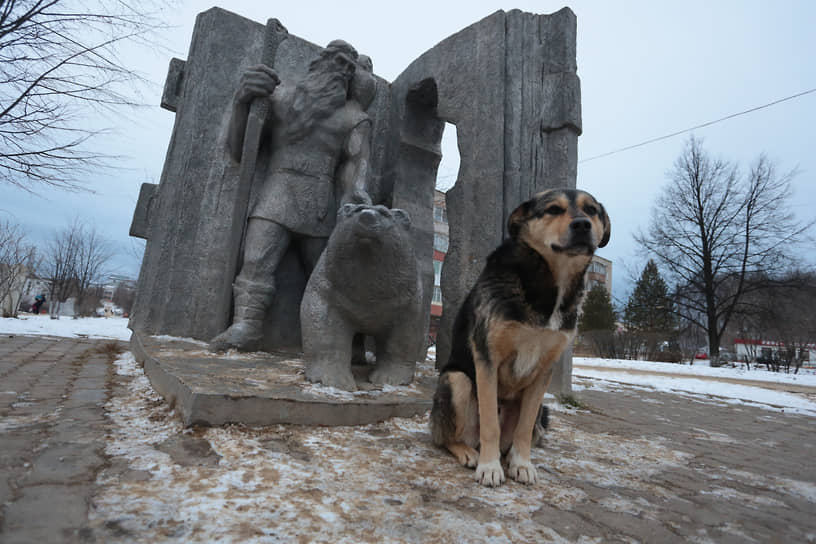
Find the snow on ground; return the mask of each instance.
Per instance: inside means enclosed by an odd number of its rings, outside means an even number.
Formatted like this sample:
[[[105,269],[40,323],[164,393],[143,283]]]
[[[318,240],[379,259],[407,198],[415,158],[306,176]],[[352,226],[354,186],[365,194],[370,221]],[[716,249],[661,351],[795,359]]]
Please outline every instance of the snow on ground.
[[[801,368],[798,374],[777,372],[772,372],[762,368],[747,370],[743,364],[735,367],[725,366],[715,368],[710,366],[708,361],[697,361],[694,365],[618,359],[608,359],[585,357],[573,357],[573,367],[583,367],[587,366],[600,367],[618,370],[635,370],[693,376],[701,376],[723,378],[737,378],[741,380],[747,380],[796,384],[816,387],[816,370],[809,368]]]
[[[697,400],[712,402],[711,397],[719,397],[713,400],[726,404],[740,404],[753,406],[776,412],[788,412],[816,417],[816,402],[802,395],[763,388],[693,378],[656,376],[647,374],[639,375],[624,372],[618,373],[574,368],[574,376],[573,391],[585,390],[612,391],[624,387],[629,388],[641,386],[645,389],[692,396]]]
[[[63,337],[80,337],[114,339],[126,341],[130,339],[131,332],[127,327],[128,319],[123,317],[98,317],[82,318],[62,317],[58,319],[52,319],[46,314],[27,314],[21,313],[19,318],[0,318],[0,334],[29,335],[39,335]]]
[[[694,465],[694,455],[674,448],[670,439],[659,436],[636,437],[582,430],[572,419],[566,407],[554,405],[545,444],[531,453],[541,481],[531,488],[510,482],[498,489],[482,488],[471,481],[473,474],[430,443],[427,415],[356,427],[244,426],[184,429],[169,405],[154,391],[131,353],[124,353],[114,365],[124,387],[104,405],[110,428],[105,448],[112,465],[98,476],[99,493],[90,512],[90,521],[111,530],[111,542],[275,542],[279,541],[340,542],[457,541],[466,533],[471,542],[592,541],[579,532],[567,538],[541,523],[542,506],[566,511],[596,502],[604,516],[624,512],[652,521],[659,519],[667,501],[682,501],[673,487],[662,485],[659,475],[671,470],[692,471],[701,482],[712,478],[711,467]],[[711,378],[735,377],[745,379],[747,374],[725,369],[575,358],[575,389],[665,391],[710,405],[743,404],[816,416],[816,403],[802,396],[764,388],[724,383]],[[717,476],[716,485],[704,491],[724,501],[734,500],[764,508],[779,507],[778,493],[816,501],[816,487],[808,482],[756,474],[724,467]],[[23,319],[0,319],[0,334],[34,334],[129,339],[124,318],[50,319],[46,316],[27,316]],[[750,378],[767,377],[766,386],[779,388],[788,377],[752,371]],[[699,429],[705,439],[733,446],[732,437]],[[744,492],[746,480],[761,490],[778,490],[771,498]],[[677,376],[660,376],[643,372],[671,372]],[[801,376],[790,384],[807,385]]]
[[[786,411],[816,417],[816,376],[811,374],[803,375],[782,374],[761,370],[746,371],[742,369],[721,367],[713,368],[705,364],[686,365],[640,361],[588,358],[576,357],[573,362],[574,390],[613,390],[625,384],[629,387],[641,386],[662,392],[690,394],[700,397],[720,397],[725,404],[745,404],[773,411]],[[784,385],[814,387],[813,393],[807,396],[784,391]],[[757,387],[725,382],[720,379],[735,379],[756,381]],[[654,375],[649,372],[671,373],[677,376]],[[774,389],[762,387],[762,383],[773,384]]]
[[[816,399],[779,390],[772,390],[761,387],[763,382],[782,385],[787,384],[816,388],[816,375],[812,370],[804,369],[798,374],[775,373],[759,369],[746,371],[744,367],[732,368],[728,367],[712,368],[705,362],[690,365],[638,361],[575,357],[573,372],[577,379],[575,389],[606,389],[619,387],[621,383],[649,387],[662,391],[729,398],[738,403],[751,403],[772,410],[785,410],[816,416]],[[61,318],[53,321],[48,315],[21,314],[21,318],[0,318],[0,334],[33,335],[45,335],[67,337],[111,338],[128,341],[132,332],[127,327],[128,319],[123,317]],[[750,380],[757,382],[757,387],[714,381],[706,378]],[[671,373],[677,376],[657,376],[649,372]],[[431,358],[436,354],[433,346],[428,352]]]
[[[687,482],[715,482],[700,490],[707,504],[737,502],[755,509],[784,509],[788,500],[816,501],[816,487],[812,483],[725,466],[717,468],[698,463],[694,454],[677,449],[669,438],[583,430],[563,407],[552,413],[544,444],[531,452],[540,480],[537,486],[524,486],[511,481],[493,490],[473,483],[473,472],[456,464],[450,455],[430,444],[427,415],[355,427],[331,427],[274,425],[263,427],[232,425],[214,428],[183,428],[171,409],[154,391],[131,353],[123,354],[116,362],[116,373],[127,382],[126,391],[113,396],[105,406],[110,423],[106,452],[111,458],[111,470],[101,472],[97,480],[100,489],[89,515],[90,523],[111,529],[110,542],[306,542],[454,542],[466,540],[473,543],[546,542],[597,542],[601,539],[582,534],[582,524],[570,526],[575,511],[591,511],[601,519],[626,513],[650,523],[665,517],[667,504],[688,504],[688,487],[668,485],[662,474],[688,474]],[[551,511],[564,511],[567,519],[558,529],[573,533],[562,535],[541,520]],[[703,439],[742,448],[732,437],[696,428]],[[167,443],[179,443],[192,456],[169,453]],[[736,522],[733,531],[746,531]],[[700,541],[710,541],[702,531]]]
[[[693,455],[672,449],[663,437],[625,438],[611,434],[587,432],[566,421],[562,414],[554,414],[546,447],[534,449],[532,460],[539,469],[540,484],[528,487],[510,481],[496,490],[474,484],[473,472],[458,465],[451,456],[430,444],[427,415],[356,427],[318,427],[275,425],[263,427],[228,425],[223,427],[185,429],[153,389],[129,352],[116,361],[117,375],[131,378],[124,394],[112,396],[105,409],[112,424],[106,450],[112,465],[128,469],[101,473],[97,481],[100,490],[90,514],[91,523],[116,529],[113,542],[156,542],[170,539],[181,542],[427,542],[458,541],[467,533],[469,542],[570,542],[536,519],[542,505],[568,510],[590,499],[576,482],[592,482],[592,487],[608,489],[613,498],[620,490],[660,496],[666,491],[652,481],[657,473],[687,466]],[[221,457],[200,463],[180,462],[166,451],[165,443],[180,437],[187,441],[186,451],[211,449]],[[654,520],[661,507],[644,499],[636,503],[623,497],[602,506],[611,512],[632,511]]]

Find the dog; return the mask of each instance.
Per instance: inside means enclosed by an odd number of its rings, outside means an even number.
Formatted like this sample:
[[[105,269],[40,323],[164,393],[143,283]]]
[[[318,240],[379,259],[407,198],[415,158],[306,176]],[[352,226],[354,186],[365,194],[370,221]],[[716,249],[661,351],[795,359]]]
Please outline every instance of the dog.
[[[541,410],[543,398],[551,378],[553,365],[574,338],[585,291],[585,274],[595,250],[606,245],[610,237],[610,221],[603,206],[588,192],[570,189],[555,189],[542,192],[517,207],[508,219],[508,238],[489,255],[484,269],[461,306],[454,323],[450,357],[441,369],[431,413],[431,432],[434,443],[449,450],[463,466],[475,469],[475,480],[492,488],[506,481],[500,458],[504,453],[510,478],[522,483],[537,483],[537,471],[530,461],[530,449],[537,420],[546,421],[546,412]]]

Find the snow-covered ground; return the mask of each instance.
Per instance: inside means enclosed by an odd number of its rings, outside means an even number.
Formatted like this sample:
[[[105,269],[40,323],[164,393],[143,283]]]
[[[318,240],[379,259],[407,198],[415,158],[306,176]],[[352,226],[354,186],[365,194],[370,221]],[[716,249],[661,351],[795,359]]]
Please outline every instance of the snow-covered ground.
[[[18,318],[0,318],[0,334],[29,335],[41,335],[63,337],[80,337],[129,340],[131,332],[127,327],[128,319],[123,317],[112,317],[108,318],[100,317],[80,318],[62,317],[58,319],[51,319],[47,314],[29,314],[21,313]]]
[[[604,390],[626,384],[674,393],[691,394],[726,398],[738,403],[747,403],[764,407],[771,410],[784,410],[816,416],[816,373],[811,369],[802,369],[799,374],[776,373],[758,369],[748,371],[743,367],[729,367],[711,368],[706,361],[691,365],[637,361],[574,357],[575,390],[579,391],[583,389]],[[132,332],[127,327],[128,319],[120,317],[100,318],[61,318],[53,321],[48,315],[21,314],[20,318],[0,318],[0,334],[33,335],[45,335],[67,337],[111,338],[128,341]],[[786,391],[785,386],[814,387],[814,394],[798,394]],[[756,381],[756,386],[721,381],[727,379]],[[435,356],[435,348],[428,350],[431,357]]]
[[[677,394],[690,394],[699,397],[720,397],[726,404],[742,404],[755,406],[774,411],[786,411],[805,415],[816,416],[816,377],[810,369],[800,370],[799,374],[776,373],[758,369],[748,371],[743,368],[710,367],[707,362],[691,365],[638,361],[575,357],[573,361],[574,390],[612,390],[624,384],[628,387],[637,386]],[[757,386],[729,382],[724,380],[750,381]],[[803,387],[813,387],[811,392],[803,393]]]
[[[664,515],[667,501],[683,501],[672,488],[654,482],[665,471],[689,471],[691,482],[716,480],[717,484],[700,492],[763,507],[785,505],[778,499],[816,502],[816,486],[805,480],[795,480],[724,466],[714,468],[694,462],[695,457],[661,436],[636,437],[583,430],[569,418],[576,410],[549,397],[545,400],[552,410],[546,445],[531,452],[541,483],[531,487],[509,483],[495,490],[467,484],[472,476],[429,442],[427,414],[359,427],[249,426],[240,425],[184,429],[172,409],[152,388],[130,352],[122,354],[114,366],[124,385],[104,406],[111,425],[105,448],[113,468],[100,472],[89,522],[111,528],[111,542],[270,542],[287,541],[336,542],[456,541],[468,533],[470,542],[596,541],[581,535],[569,540],[541,523],[537,516],[543,507],[569,511],[591,502],[606,515],[632,514],[649,521]],[[574,358],[575,391],[664,391],[711,406],[740,404],[816,417],[816,395],[786,393],[777,388],[812,386],[814,376],[786,376],[764,372],[640,362]],[[126,318],[50,319],[46,316],[26,316],[22,319],[0,319],[0,342],[8,334],[129,339]],[[701,431],[699,440],[716,440],[741,447],[754,447],[728,436]],[[721,382],[719,379],[755,379],[756,387]],[[761,489],[760,496],[746,491],[746,485]],[[186,458],[179,450],[195,453]]]
[[[798,374],[774,372],[761,368],[746,370],[745,365],[716,367],[710,367],[708,361],[697,361],[694,365],[615,359],[608,359],[585,357],[574,357],[572,365],[584,367],[590,366],[622,371],[629,370],[667,373],[690,376],[700,376],[746,380],[781,383],[799,384],[816,387],[816,372],[811,368],[800,368]]]
[[[90,522],[117,530],[109,542],[160,542],[164,541],[246,543],[289,542],[459,542],[486,543],[519,542],[598,542],[602,539],[583,535],[580,524],[569,539],[541,521],[541,512],[564,510],[565,521],[558,529],[569,528],[575,512],[590,503],[602,526],[607,516],[633,515],[638,523],[652,523],[666,514],[667,504],[689,504],[686,487],[667,485],[666,473],[682,474],[685,482],[703,482],[700,492],[726,512],[728,501],[738,501],[756,509],[785,508],[785,501],[816,502],[816,486],[806,478],[791,479],[718,463],[716,468],[696,461],[696,456],[675,446],[669,438],[588,431],[575,424],[568,413],[576,411],[546,399],[554,410],[544,446],[533,449],[531,461],[538,469],[539,485],[521,486],[512,482],[494,490],[473,484],[472,475],[431,443],[428,434],[428,415],[391,419],[383,423],[353,427],[334,427],[273,425],[264,427],[233,425],[185,429],[157,394],[130,353],[123,354],[115,363],[117,375],[130,378],[126,391],[112,397],[105,406],[112,425],[105,450],[117,470],[102,472],[96,481],[101,491],[95,496]],[[742,449],[756,446],[727,435],[694,428],[693,441],[713,441]],[[738,523],[723,529],[742,541],[745,530]],[[168,446],[174,444],[207,457],[189,458]],[[701,526],[699,542],[717,542]],[[721,402],[700,398],[706,408]],[[639,387],[601,382],[603,387]]]
[[[612,391],[622,388],[641,388],[647,391],[659,391],[683,395],[703,401],[711,402],[713,397],[719,397],[717,404],[752,406],[775,412],[786,412],[816,417],[816,403],[812,400],[816,395],[805,396],[800,394],[763,388],[760,381],[757,387],[724,383],[702,379],[662,377],[664,376],[622,374],[611,376],[605,373],[586,372],[576,368],[574,372],[573,390],[579,392],[583,390]]]

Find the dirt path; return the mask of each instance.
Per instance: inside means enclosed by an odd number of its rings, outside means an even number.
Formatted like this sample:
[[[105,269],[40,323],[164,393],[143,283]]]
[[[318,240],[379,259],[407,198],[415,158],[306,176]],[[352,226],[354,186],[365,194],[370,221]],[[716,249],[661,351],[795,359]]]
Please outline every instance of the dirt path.
[[[580,364],[574,364],[573,373],[578,376],[581,376],[580,369],[588,369],[601,372],[618,373],[622,372],[637,375],[649,375],[666,377],[687,378],[750,386],[759,387],[772,390],[816,396],[816,387],[794,384],[781,383],[735,378],[731,378],[697,375],[690,375],[647,370],[642,370],[623,368],[612,368],[603,366],[599,366]]]

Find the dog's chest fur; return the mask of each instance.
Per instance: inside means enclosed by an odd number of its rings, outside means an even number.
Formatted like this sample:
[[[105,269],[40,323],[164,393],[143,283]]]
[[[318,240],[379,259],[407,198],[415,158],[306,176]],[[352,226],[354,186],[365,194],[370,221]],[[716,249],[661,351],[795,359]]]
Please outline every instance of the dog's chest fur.
[[[517,379],[521,380],[535,373],[539,365],[554,361],[560,354],[573,336],[563,331],[554,330],[550,328],[524,327],[517,335],[516,346],[516,356],[512,366],[513,376]]]
[[[545,263],[539,263],[540,267],[523,269],[516,276],[516,288],[512,289],[518,312],[499,312],[502,316],[494,315],[490,341],[493,358],[499,365],[499,382],[500,396],[507,398],[529,385],[541,371],[548,371],[574,337],[584,290],[584,269],[578,269],[573,275],[562,276],[562,282],[556,282]]]
[[[540,315],[530,323],[521,324],[517,327],[514,335],[516,355],[512,365],[513,375],[516,379],[522,379],[535,373],[539,365],[553,362],[573,339],[576,333],[577,317],[584,292],[573,293],[563,288],[559,288],[557,293],[549,316]]]

